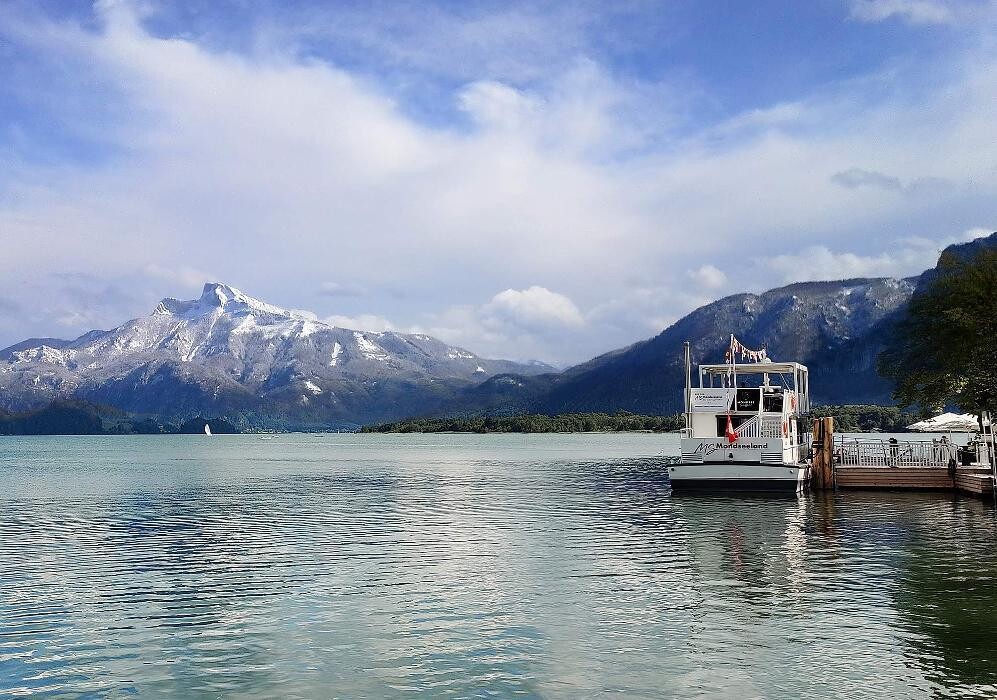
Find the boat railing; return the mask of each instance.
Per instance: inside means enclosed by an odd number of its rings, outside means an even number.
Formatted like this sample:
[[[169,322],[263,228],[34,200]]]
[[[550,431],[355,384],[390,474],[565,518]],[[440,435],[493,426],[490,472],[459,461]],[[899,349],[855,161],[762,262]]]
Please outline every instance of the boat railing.
[[[737,436],[743,438],[755,438],[759,437],[760,427],[758,416],[754,416],[749,419],[738,426],[734,431]]]
[[[749,438],[780,438],[784,437],[782,420],[780,416],[757,416],[752,417],[737,427],[735,431],[738,437]]]
[[[780,438],[785,437],[783,420],[781,416],[761,416],[760,421],[761,432],[760,437],[765,438]]]
[[[903,441],[875,440],[838,436],[835,440],[835,453],[837,462],[842,466],[918,467],[947,467],[950,461],[958,458],[958,447],[954,444],[944,441]]]

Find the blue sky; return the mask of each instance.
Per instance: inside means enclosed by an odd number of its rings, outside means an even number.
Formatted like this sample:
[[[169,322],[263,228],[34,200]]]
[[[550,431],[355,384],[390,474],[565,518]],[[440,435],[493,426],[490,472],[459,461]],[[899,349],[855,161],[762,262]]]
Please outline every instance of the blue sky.
[[[0,2],[0,272],[0,346],[31,336],[71,336],[148,312],[162,296],[191,297],[209,278],[348,327],[426,331],[486,355],[571,363],[653,334],[699,304],[725,294],[805,279],[911,275],[932,264],[942,246],[997,229],[997,32],[997,3],[987,0],[814,0],[806,2],[433,3],[429,2],[15,2]]]

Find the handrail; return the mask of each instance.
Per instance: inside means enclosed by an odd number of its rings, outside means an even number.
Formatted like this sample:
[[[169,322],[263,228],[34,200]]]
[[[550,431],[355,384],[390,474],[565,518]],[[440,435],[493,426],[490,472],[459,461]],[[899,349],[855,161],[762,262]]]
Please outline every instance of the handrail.
[[[758,416],[752,416],[750,419],[742,423],[734,431],[737,436],[747,438],[756,438],[760,437],[760,425]]]
[[[841,466],[924,467],[945,467],[958,457],[958,446],[952,443],[936,441],[902,441],[890,442],[886,440],[874,440],[837,436],[835,443],[835,452]]]
[[[751,438],[782,438],[786,436],[783,430],[783,421],[781,417],[771,416],[761,416],[755,415],[740,425],[735,431],[738,437]]]

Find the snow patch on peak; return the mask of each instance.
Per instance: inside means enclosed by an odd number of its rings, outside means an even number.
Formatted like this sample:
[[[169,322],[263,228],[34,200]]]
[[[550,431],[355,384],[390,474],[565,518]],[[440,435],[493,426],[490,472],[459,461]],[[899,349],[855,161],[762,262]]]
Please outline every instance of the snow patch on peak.
[[[261,313],[290,318],[294,316],[290,311],[267,303],[250,296],[231,286],[219,283],[206,283],[199,301],[202,306],[220,307],[226,310],[238,310],[243,309]]]
[[[193,308],[197,306],[198,301],[184,301],[169,297],[161,300],[153,312],[153,315],[185,315]]]
[[[310,380],[306,380],[304,383],[305,388],[313,394],[318,395],[322,393],[322,389],[317,385]]]
[[[16,352],[12,353],[12,362],[18,363],[40,362],[65,366],[67,365],[67,356],[72,357],[74,351],[70,351],[66,354],[61,350],[44,345],[34,348],[29,348]]]
[[[354,330],[353,335],[359,349],[366,359],[372,359],[382,361],[386,361],[389,356],[385,350],[375,343],[371,341],[362,333]]]
[[[337,366],[340,356],[342,352],[342,346],[339,342],[335,342],[331,354],[330,363],[329,361],[330,366]]]

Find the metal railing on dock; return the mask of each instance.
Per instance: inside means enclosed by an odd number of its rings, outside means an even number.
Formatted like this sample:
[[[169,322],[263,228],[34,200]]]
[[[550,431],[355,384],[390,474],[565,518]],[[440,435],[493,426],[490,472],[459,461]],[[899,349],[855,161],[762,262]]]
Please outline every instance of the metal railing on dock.
[[[958,459],[958,445],[945,441],[898,441],[865,439],[836,436],[835,443],[835,461],[842,466],[899,467],[947,467],[951,461]]]
[[[995,494],[995,472],[993,450],[985,435],[982,440],[971,440],[967,446],[959,446],[948,438],[924,440],[875,439],[834,435],[832,417],[814,418],[811,479],[813,487],[819,489],[881,489],[954,491],[979,495]]]

